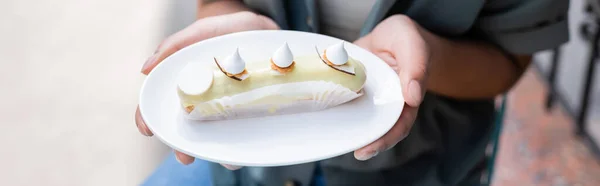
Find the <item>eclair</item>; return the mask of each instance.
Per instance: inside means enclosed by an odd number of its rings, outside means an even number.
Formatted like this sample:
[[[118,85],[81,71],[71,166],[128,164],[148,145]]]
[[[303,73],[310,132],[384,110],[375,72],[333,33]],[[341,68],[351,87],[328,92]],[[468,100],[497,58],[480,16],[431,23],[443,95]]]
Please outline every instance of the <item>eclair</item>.
[[[362,95],[361,91],[366,81],[365,69],[362,63],[348,56],[343,43],[337,44],[326,49],[321,57],[319,53],[300,56],[294,56],[288,44],[284,43],[280,48],[273,52],[272,56],[260,61],[246,63],[240,54],[240,49],[236,49],[231,55],[222,60],[214,58],[214,66],[201,65],[197,62],[191,62],[180,72],[177,89],[181,104],[189,119],[202,120],[214,120],[245,117],[256,117],[282,113],[292,113],[319,110],[335,106],[352,100]]]

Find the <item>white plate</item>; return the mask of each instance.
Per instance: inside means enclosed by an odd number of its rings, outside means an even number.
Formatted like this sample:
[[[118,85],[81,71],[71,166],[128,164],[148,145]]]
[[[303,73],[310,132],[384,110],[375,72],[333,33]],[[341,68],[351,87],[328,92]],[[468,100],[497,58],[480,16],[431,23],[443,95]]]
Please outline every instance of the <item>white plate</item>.
[[[173,148],[198,158],[214,162],[245,166],[279,166],[297,164],[321,160],[349,153],[372,142],[382,136],[394,125],[402,110],[404,102],[398,76],[387,64],[371,53],[351,43],[345,45],[349,55],[363,63],[367,73],[367,81],[364,89],[365,93],[362,97],[337,107],[315,112],[244,119],[203,122],[184,120],[176,91],[176,75],[188,62],[197,61],[213,62],[213,56],[227,56],[239,46],[241,56],[248,61],[268,59],[276,49],[287,41],[294,55],[315,55],[315,44],[321,50],[342,40],[327,36],[311,33],[292,31],[248,31],[217,37],[196,43],[181,50],[167,58],[148,75],[141,90],[139,109],[150,130],[163,142]]]

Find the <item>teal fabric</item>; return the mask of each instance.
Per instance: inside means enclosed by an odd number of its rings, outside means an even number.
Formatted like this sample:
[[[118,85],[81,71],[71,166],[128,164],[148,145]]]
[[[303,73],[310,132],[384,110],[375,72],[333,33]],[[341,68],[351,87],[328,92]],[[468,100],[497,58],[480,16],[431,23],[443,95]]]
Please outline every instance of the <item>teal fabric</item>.
[[[485,4],[473,26],[480,35],[484,38],[500,46],[506,50],[514,54],[530,54],[555,47],[561,45],[569,40],[567,15],[569,7],[569,0],[492,0]]]
[[[325,182],[330,185],[426,185],[430,186],[445,185],[478,185],[482,174],[488,167],[485,162],[485,150],[490,141],[498,137],[500,126],[494,121],[501,121],[501,116],[495,113],[494,99],[474,100],[458,100],[428,92],[419,110],[419,115],[408,137],[393,148],[367,161],[357,161],[351,153],[325,160],[320,162]],[[382,20],[392,15],[405,14],[430,31],[444,37],[460,39],[469,38],[489,41],[508,53],[517,54],[530,54],[537,51],[553,48],[568,40],[567,18],[568,1],[558,0],[497,0],[479,1],[444,0],[377,0],[360,34],[367,34]],[[304,185],[310,185],[316,165],[314,162],[305,164],[280,167],[247,167],[237,171],[229,171],[217,165],[213,166],[213,182],[217,185],[282,185],[287,181],[294,180]],[[291,29],[319,33],[319,19],[325,19],[317,14],[314,0],[281,1],[277,0],[244,0],[250,7],[272,18],[284,29]]]
[[[486,180],[488,186],[493,179],[495,167],[495,163],[498,151],[499,151],[499,144],[503,126],[505,113],[506,109],[507,99],[506,95],[503,95],[501,99],[502,99],[500,107],[497,112],[497,113],[494,130],[492,136],[491,141],[492,147],[493,149],[488,161],[488,170],[487,168],[488,175]]]

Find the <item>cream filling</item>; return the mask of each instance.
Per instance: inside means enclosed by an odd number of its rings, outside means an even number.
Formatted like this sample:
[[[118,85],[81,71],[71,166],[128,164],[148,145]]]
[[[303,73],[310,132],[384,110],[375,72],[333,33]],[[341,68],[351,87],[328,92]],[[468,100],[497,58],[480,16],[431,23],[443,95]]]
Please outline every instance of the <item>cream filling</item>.
[[[293,98],[295,97],[291,97],[276,95],[269,95],[271,96],[266,96],[262,98],[254,100],[250,102],[242,104],[246,107],[265,105],[272,105],[269,110],[270,114],[276,112],[278,108],[277,105],[281,104],[292,103],[299,100],[309,100],[313,98],[307,97],[303,98],[299,97]],[[230,108],[226,107],[228,108],[222,106],[216,107],[212,105],[208,104],[196,104],[195,109],[199,110],[205,115],[212,115],[225,112],[223,111]],[[184,106],[189,106],[188,104]]]
[[[320,110],[339,105],[352,100],[362,95],[362,92],[354,92],[345,87],[335,83],[323,81],[306,81],[302,82],[297,82],[273,85],[255,89],[231,96],[199,103],[192,105],[183,105],[192,107],[185,110],[190,114],[185,116],[191,119],[206,120],[210,120],[215,117],[238,118],[250,117],[262,115],[266,112],[273,114],[295,113]]]

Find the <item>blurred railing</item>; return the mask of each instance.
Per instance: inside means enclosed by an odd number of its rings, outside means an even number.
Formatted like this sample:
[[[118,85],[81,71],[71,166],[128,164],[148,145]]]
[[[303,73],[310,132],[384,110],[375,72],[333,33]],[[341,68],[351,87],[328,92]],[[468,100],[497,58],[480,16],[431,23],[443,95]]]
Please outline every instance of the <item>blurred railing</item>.
[[[576,134],[581,137],[584,141],[591,149],[595,153],[596,157],[600,159],[600,149],[597,143],[591,135],[587,127],[586,122],[588,118],[588,114],[590,110],[591,94],[593,92],[594,78],[597,66],[595,61],[598,61],[600,49],[598,45],[600,40],[600,0],[588,0],[585,9],[587,19],[591,19],[592,21],[582,23],[579,27],[579,34],[588,44],[589,55],[587,61],[585,71],[583,75],[584,77],[583,89],[581,92],[580,107],[576,112],[570,107],[566,107],[568,113],[572,115],[575,119],[576,129]],[[549,113],[556,100],[566,100],[561,98],[556,85],[557,69],[559,68],[561,51],[559,47],[553,50],[553,53],[548,79],[549,89],[546,102],[546,109]]]

